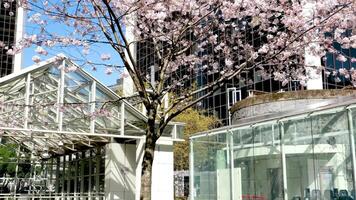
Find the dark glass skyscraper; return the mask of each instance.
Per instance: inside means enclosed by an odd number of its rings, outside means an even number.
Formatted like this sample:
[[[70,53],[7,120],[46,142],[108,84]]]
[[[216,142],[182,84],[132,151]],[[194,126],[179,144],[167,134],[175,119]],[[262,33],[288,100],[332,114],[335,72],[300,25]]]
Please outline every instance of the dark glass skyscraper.
[[[16,28],[17,22],[16,18],[20,16],[17,16],[16,1],[10,2],[5,1],[1,1],[0,16],[0,41],[2,45],[0,46],[1,55],[0,56],[0,77],[2,77],[11,73],[14,71],[14,64],[15,56],[9,55],[6,54],[7,50],[7,48],[1,47],[3,45],[11,47],[15,42],[16,40]]]
[[[351,85],[350,79],[340,76],[338,72],[339,68],[345,68],[349,70],[352,68],[356,69],[356,62],[351,62],[351,58],[356,58],[356,49],[342,49],[340,44],[335,43],[334,47],[343,53],[349,59],[342,63],[336,59],[336,55],[329,53],[324,58],[312,57],[305,55],[305,58],[301,58],[300,63],[311,59],[320,61],[320,59],[326,60],[323,63],[326,70],[321,74],[316,75],[321,78],[317,80],[319,86],[311,85],[314,83],[307,83],[307,86],[303,85],[297,80],[290,80],[285,86],[279,81],[274,80],[271,73],[267,78],[262,76],[260,69],[254,69],[243,72],[220,88],[213,94],[196,105],[196,109],[201,110],[205,115],[218,117],[224,125],[230,124],[230,115],[229,111],[230,107],[238,101],[253,95],[274,92],[292,91],[296,90],[313,89],[336,89]],[[145,43],[138,43],[136,47],[136,53],[137,63],[143,75],[157,76],[157,69],[153,69],[155,64],[159,62],[155,56],[152,45]],[[188,84],[184,87],[189,87],[193,85],[199,88],[213,82],[219,78],[219,73],[209,74],[202,70],[192,75],[183,66],[177,70],[177,76],[187,75],[192,78]],[[265,40],[264,36],[251,27],[246,27],[243,29],[245,37],[241,38],[243,41],[258,49]],[[224,55],[217,53],[210,49],[206,49],[202,54],[214,54],[221,67],[224,66]],[[273,73],[273,66],[264,66],[266,72]],[[235,63],[243,63],[244,59],[242,54],[241,58],[236,58]],[[203,93],[199,95],[205,95]]]
[[[243,72],[239,76],[224,84],[224,86],[220,88],[207,98],[198,103],[195,108],[208,116],[215,116],[220,119],[223,125],[227,125],[230,124],[230,115],[229,111],[230,107],[238,101],[254,94],[268,93],[271,92],[305,89],[296,81],[292,81],[286,85],[282,85],[282,83],[271,78],[266,78],[262,76],[259,70],[254,70],[254,69],[247,72]],[[157,69],[154,69],[155,64],[159,62],[154,53],[152,45],[145,43],[138,43],[136,46],[136,54],[137,64],[140,70],[143,75],[157,76]],[[188,75],[191,79],[185,83],[185,88],[193,86],[197,87],[197,88],[205,86],[220,78],[219,73],[208,74],[205,70],[201,70],[196,73],[192,74],[184,67],[180,67],[175,74],[178,76]],[[244,42],[249,44],[257,48],[263,43],[263,36],[247,28],[244,30],[245,34]],[[223,57],[225,56],[220,53],[216,53],[213,49],[207,49],[201,54],[214,54],[214,56],[221,67],[225,65]],[[236,58],[236,63],[244,63],[244,58]],[[197,96],[206,94],[203,92]],[[272,70],[266,69],[268,71]]]

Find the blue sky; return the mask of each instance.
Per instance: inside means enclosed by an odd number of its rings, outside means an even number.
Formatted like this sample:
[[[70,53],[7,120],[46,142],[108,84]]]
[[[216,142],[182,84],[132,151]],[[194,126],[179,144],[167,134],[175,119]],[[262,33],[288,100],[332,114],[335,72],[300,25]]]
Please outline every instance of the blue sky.
[[[115,84],[117,79],[120,77],[120,73],[116,71],[110,75],[105,74],[104,67],[100,66],[101,67],[98,66],[96,71],[94,71],[90,68],[84,68],[84,69],[95,77],[104,84],[107,85],[111,85]],[[35,52],[35,47],[30,47],[32,48],[27,48],[23,53],[23,57],[22,68],[25,68],[35,64],[32,60],[32,56],[37,55]],[[74,53],[74,52],[69,49],[68,51],[58,51],[58,53],[62,53],[68,56],[68,57],[72,57],[70,55]],[[49,55],[47,56],[41,56],[41,59],[44,60],[46,59],[54,56],[54,54]],[[107,48],[107,51],[104,52],[108,52],[113,51],[109,48]],[[121,64],[121,59],[116,59],[114,60],[118,60],[120,61],[116,62]],[[96,61],[100,62],[102,61],[99,59],[94,59],[93,61],[98,60]],[[112,55],[113,56],[115,56],[114,51]]]
[[[65,54],[66,56],[75,60],[75,58],[79,58],[81,49],[78,50],[76,47],[65,47],[53,49],[44,48],[50,53],[47,56],[39,55],[35,52],[37,46],[33,45],[33,46],[24,50],[23,53],[22,68],[25,68],[34,64],[35,64],[32,60],[33,55],[37,55],[41,57],[41,60],[45,60],[58,54],[61,53]],[[99,56],[103,53],[111,55],[111,59],[104,64],[122,65],[122,62],[118,54],[108,45],[97,45],[91,49],[89,54],[87,57],[91,61],[97,63],[103,63]],[[96,66],[96,71],[95,71],[88,67],[83,69],[90,73],[105,85],[113,85],[120,76],[120,71],[115,71],[110,75],[105,74],[105,66]],[[69,35],[67,34],[73,31],[68,26],[61,24],[55,23],[57,24],[50,24],[47,26],[50,31],[59,35]],[[29,12],[25,20],[25,34],[29,35],[38,33],[38,27],[27,21],[31,14]]]

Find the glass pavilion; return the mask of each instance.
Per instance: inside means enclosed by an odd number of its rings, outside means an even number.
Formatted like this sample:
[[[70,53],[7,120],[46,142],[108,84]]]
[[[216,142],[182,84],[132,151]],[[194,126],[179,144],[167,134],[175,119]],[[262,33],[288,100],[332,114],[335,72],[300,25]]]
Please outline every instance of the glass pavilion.
[[[252,119],[251,121],[198,134],[190,138],[190,178],[190,190],[191,199],[198,200],[247,200],[270,200],[283,199],[287,200],[355,199],[356,177],[355,137],[356,125],[356,98],[350,98],[346,100],[311,110],[297,111],[283,115],[277,114],[261,119]]]
[[[113,170],[114,166],[109,159],[116,153],[113,149],[109,149],[111,153],[108,157],[108,152],[109,143],[134,144],[134,149],[126,155],[128,147],[120,158],[126,162],[131,159],[135,161],[139,160],[135,154],[140,145],[135,145],[144,142],[146,116],[105,86],[63,55],[59,55],[48,60],[27,68],[17,73],[0,78],[0,139],[15,142],[19,145],[17,162],[26,158],[31,165],[31,175],[27,177],[15,177],[15,186],[10,190],[11,194],[0,194],[0,198],[10,196],[15,197],[19,195],[23,198],[26,193],[32,197],[41,196],[48,199],[60,197],[103,198],[108,191],[106,187],[111,180],[110,174],[120,174],[122,169]],[[169,141],[179,140],[182,130],[182,123],[170,123],[162,139]],[[136,174],[134,170],[124,173],[136,176],[140,169],[136,167]],[[0,177],[0,190],[6,179]],[[128,177],[129,181],[135,180],[135,177]]]

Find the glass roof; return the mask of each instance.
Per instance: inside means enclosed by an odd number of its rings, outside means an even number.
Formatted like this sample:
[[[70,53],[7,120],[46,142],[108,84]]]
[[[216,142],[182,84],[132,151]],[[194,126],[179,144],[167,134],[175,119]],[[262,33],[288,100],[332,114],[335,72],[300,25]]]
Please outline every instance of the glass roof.
[[[0,136],[7,137],[11,140],[24,145],[29,149],[39,153],[48,152],[52,154],[62,154],[68,151],[75,151],[109,142],[111,138],[136,139],[142,138],[145,134],[146,117],[134,107],[124,100],[119,101],[120,97],[67,58],[58,61],[58,56],[50,59],[16,73],[0,78]],[[182,135],[176,131],[182,131],[180,123],[170,123],[164,135],[176,140],[177,135]]]

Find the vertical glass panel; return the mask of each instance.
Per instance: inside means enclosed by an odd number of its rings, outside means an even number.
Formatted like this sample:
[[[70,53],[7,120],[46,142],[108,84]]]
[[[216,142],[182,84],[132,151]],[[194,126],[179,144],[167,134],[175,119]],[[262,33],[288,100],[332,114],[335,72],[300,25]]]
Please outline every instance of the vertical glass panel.
[[[254,141],[254,164],[256,189],[255,192],[255,198],[264,199],[283,199],[283,184],[282,165],[281,156],[280,139],[279,135],[280,135],[279,129],[277,124],[266,124],[264,125],[258,126],[253,129]]]
[[[348,115],[348,122],[350,123],[350,127],[349,133],[350,131],[350,143],[353,139],[354,145],[352,146],[351,153],[351,154],[355,155],[356,153],[356,148],[355,150],[356,144],[356,108],[352,108],[349,112],[350,112]],[[354,173],[356,172],[356,167],[355,165],[356,160],[353,160],[350,162],[355,163],[351,166],[353,166],[352,171],[353,169],[352,175],[353,173],[353,181],[356,181],[355,180],[356,178]],[[354,200],[356,198],[355,194],[355,185],[353,189],[352,191],[351,189],[351,195]],[[355,182],[354,182],[354,186],[355,184],[356,186]]]
[[[241,128],[233,131],[233,144],[234,166],[234,170],[240,171],[240,176],[236,177],[235,181],[237,185],[241,185],[240,191],[235,192],[237,196],[241,196],[244,198],[248,198],[252,195],[255,195],[255,191],[254,168],[253,143],[253,130],[250,126],[245,128]]]
[[[99,163],[100,161],[99,166],[99,174],[105,174],[105,167],[106,169],[105,164],[105,155],[100,155],[99,158]]]
[[[230,184],[230,161],[228,148],[229,146],[229,141],[226,133],[219,134],[205,137],[197,138],[193,140],[193,149],[194,159],[193,163],[194,173],[194,199],[214,200],[217,199],[230,199],[231,192],[229,182]]]
[[[183,139],[184,135],[184,130],[185,126],[177,125],[176,132],[177,133],[176,138],[179,139]]]
[[[120,128],[120,113],[119,115],[120,109],[120,104],[116,102],[110,102],[110,100],[114,100],[109,96],[102,90],[98,87],[96,89],[96,101],[95,114],[94,112],[95,118],[95,129],[98,130],[103,131],[107,131],[114,134],[118,132]]]
[[[89,177],[91,178],[91,185],[90,192],[97,192],[96,183],[96,177],[94,176]]]
[[[311,132],[311,122],[309,118],[305,119],[295,119],[284,122],[283,126],[284,138],[284,151],[286,159],[286,173],[287,183],[286,183],[288,199],[311,199],[311,188],[313,185],[313,180],[315,179],[313,169],[314,169],[313,154],[313,144]]]
[[[251,128],[244,128],[233,131],[234,135],[234,144],[233,148],[234,152],[234,170],[235,174],[234,181],[234,185],[237,185],[235,189],[235,196],[241,196],[241,199],[283,199],[283,182],[280,146],[279,130],[277,124],[265,124]]]
[[[0,120],[1,120],[3,124],[5,124],[10,127],[18,127],[23,128],[24,122],[24,117],[23,113],[24,107],[21,105],[25,105],[25,100],[26,82],[25,78],[23,78],[6,84],[0,85],[0,100],[2,103],[0,106]]]
[[[347,117],[347,112],[344,111],[340,112],[335,112],[314,116],[312,117],[313,151],[314,156],[313,159],[314,166],[313,170],[315,179],[311,188],[311,197],[320,195],[322,199],[331,199],[338,196],[349,199],[353,189],[352,166],[351,151]]]
[[[84,191],[81,191],[81,187],[83,179],[83,177],[78,177],[77,179],[76,192],[79,193]]]
[[[100,175],[99,178],[99,192],[103,193],[105,188],[104,189],[105,185],[105,175]]]
[[[145,123],[142,119],[138,118],[136,114],[134,113],[129,109],[125,109],[124,117],[125,119],[125,134],[132,135],[141,135],[143,134],[142,130],[142,126],[143,128]]]
[[[315,115],[306,119],[290,120],[284,125],[286,162],[287,170],[287,180],[288,198],[329,199],[334,199],[342,196],[346,199],[350,199],[353,192],[352,163],[351,152],[350,137],[348,127],[347,114],[345,111]]]
[[[90,164],[88,159],[84,159],[82,160],[84,169],[84,175],[89,175],[90,173]]]
[[[83,132],[89,132],[90,122],[90,104],[87,102],[90,102],[90,87],[92,82],[84,77],[80,74],[76,72],[69,72],[65,74],[65,79],[64,100],[65,106],[62,110],[63,112],[63,124],[65,130],[70,131],[74,129],[79,130]]]
[[[30,97],[30,103],[37,106],[30,107],[30,111],[29,116],[31,120],[31,126],[36,127],[50,129],[55,130],[59,127],[56,120],[57,118],[57,110],[56,106],[53,106],[57,103],[58,89],[58,78],[55,73],[54,69],[50,69],[44,72],[41,76],[37,76],[33,75],[32,79],[31,90],[32,94]],[[43,105],[39,107],[38,105]]]
[[[89,192],[89,178],[91,178],[87,176],[83,178],[84,180],[84,185],[83,192],[85,193]]]

